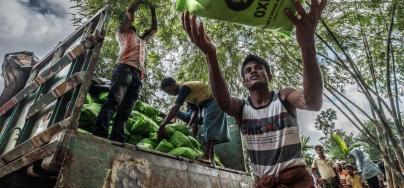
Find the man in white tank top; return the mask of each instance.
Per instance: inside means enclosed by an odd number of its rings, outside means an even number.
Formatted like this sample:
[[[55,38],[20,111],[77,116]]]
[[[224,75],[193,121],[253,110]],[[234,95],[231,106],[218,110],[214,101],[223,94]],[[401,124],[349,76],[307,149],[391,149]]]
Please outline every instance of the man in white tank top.
[[[312,177],[308,172],[301,154],[301,147],[296,115],[296,109],[319,111],[322,105],[323,84],[320,69],[317,63],[314,37],[315,29],[327,0],[312,0],[309,13],[305,11],[299,1],[295,1],[295,5],[298,15],[286,8],[285,13],[296,27],[296,37],[301,50],[303,65],[303,91],[299,91],[293,88],[285,88],[278,91],[272,91],[267,87],[272,78],[268,63],[263,59],[254,55],[247,56],[242,64],[241,74],[244,86],[249,90],[249,96],[244,99],[232,97],[219,67],[216,52],[216,48],[204,31],[203,23],[197,24],[195,16],[190,17],[189,12],[183,13],[182,18],[183,26],[191,41],[199,47],[206,54],[209,71],[209,79],[212,92],[218,104],[223,111],[236,118],[240,126],[240,130],[246,141],[247,148],[256,178],[256,187],[292,187],[297,188],[314,187]]]

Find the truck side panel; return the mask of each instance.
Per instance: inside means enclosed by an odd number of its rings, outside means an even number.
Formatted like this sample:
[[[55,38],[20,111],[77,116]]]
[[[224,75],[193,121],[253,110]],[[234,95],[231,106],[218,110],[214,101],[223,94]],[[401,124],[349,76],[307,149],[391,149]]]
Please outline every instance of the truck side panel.
[[[157,154],[136,149],[134,145],[126,145],[123,147],[117,147],[113,142],[103,139],[97,138],[89,134],[80,133],[76,135],[72,135],[68,151],[60,173],[56,187],[84,187],[88,188],[95,187],[153,187],[178,188],[182,187],[186,188],[227,187],[235,188],[242,187],[253,187],[253,182],[252,178],[243,172],[227,169],[220,169],[200,164],[199,162],[189,160],[164,154]]]

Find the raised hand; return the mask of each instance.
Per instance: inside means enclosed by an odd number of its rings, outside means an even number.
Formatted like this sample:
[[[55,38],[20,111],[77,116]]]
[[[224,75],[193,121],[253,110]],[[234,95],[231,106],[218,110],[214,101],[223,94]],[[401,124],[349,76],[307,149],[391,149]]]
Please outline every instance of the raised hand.
[[[285,9],[285,13],[291,21],[296,27],[296,34],[297,42],[298,42],[300,46],[309,46],[314,45],[314,35],[316,27],[320,19],[321,15],[322,12],[325,7],[327,1],[325,0],[311,0],[310,11],[307,13],[302,6],[300,0],[292,0],[294,1],[294,5],[296,9],[298,14],[297,16],[292,13],[290,9]]]
[[[190,17],[189,11],[181,14],[181,19],[183,27],[191,41],[193,43],[197,46],[207,55],[211,55],[216,53],[216,48],[204,31],[204,27],[202,21],[198,26],[196,22],[196,17],[194,16]]]

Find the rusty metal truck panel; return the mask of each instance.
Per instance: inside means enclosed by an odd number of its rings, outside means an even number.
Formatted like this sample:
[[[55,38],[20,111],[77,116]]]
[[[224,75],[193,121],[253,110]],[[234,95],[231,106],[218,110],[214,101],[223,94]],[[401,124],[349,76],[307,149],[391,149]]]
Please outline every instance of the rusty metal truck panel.
[[[160,187],[171,188],[187,188],[191,187],[196,188],[219,187],[240,188],[253,187],[253,179],[244,172],[221,168],[214,168],[195,161],[185,159],[181,157],[177,157],[164,154],[159,155],[154,152],[148,152],[144,150],[138,149],[134,146],[129,144],[122,146],[115,146],[112,141],[107,140],[95,137],[89,134],[79,133],[76,135],[72,135],[68,149],[67,155],[61,169],[56,187],[72,187],[99,188],[103,187],[107,188],[112,187],[130,187],[155,188]]]

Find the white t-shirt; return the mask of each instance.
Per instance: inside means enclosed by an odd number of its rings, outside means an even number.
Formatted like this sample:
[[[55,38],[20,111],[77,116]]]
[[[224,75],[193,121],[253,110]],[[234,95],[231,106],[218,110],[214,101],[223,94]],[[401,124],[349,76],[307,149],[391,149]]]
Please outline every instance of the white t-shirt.
[[[312,168],[317,168],[319,172],[322,179],[328,179],[336,176],[335,172],[333,168],[336,168],[336,165],[334,161],[333,160],[326,157],[324,160],[323,160],[319,158],[315,158],[312,164]]]

